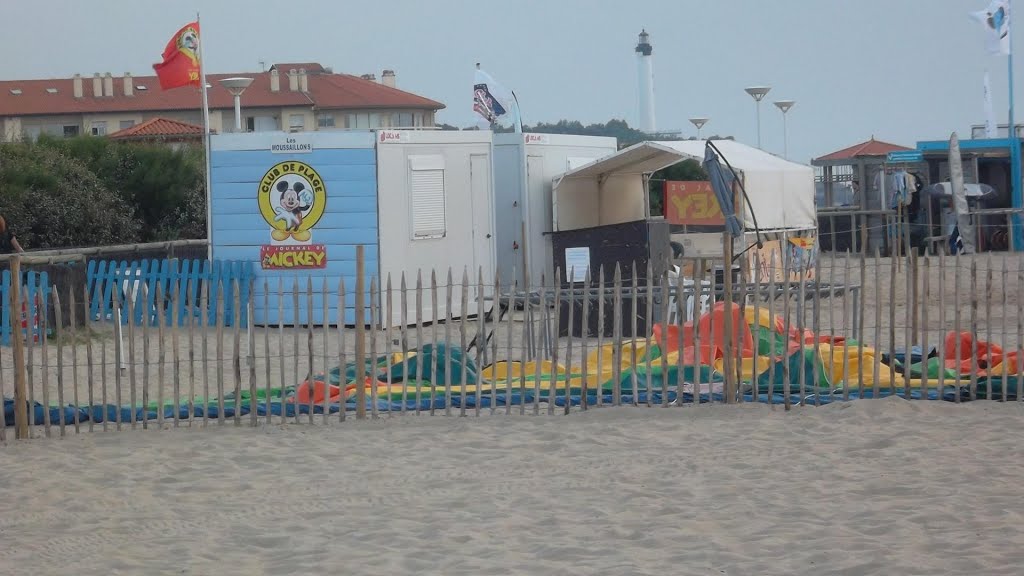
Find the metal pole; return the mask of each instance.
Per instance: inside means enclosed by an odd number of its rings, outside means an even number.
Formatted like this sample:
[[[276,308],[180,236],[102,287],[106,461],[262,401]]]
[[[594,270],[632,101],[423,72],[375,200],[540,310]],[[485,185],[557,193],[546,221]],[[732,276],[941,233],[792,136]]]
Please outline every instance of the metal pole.
[[[760,98],[756,102],[756,111],[757,133],[757,143],[758,149],[762,149],[761,136],[761,131],[760,108]]]
[[[783,117],[784,139],[784,159],[788,159],[788,141],[787,120],[787,116],[786,112],[783,112]]]
[[[1013,63],[1013,34],[1011,33],[1009,39],[1008,70],[1009,100],[1009,118],[1008,135],[1010,144],[1012,191],[1012,207],[1017,209],[1024,207],[1022,200],[1021,179],[1021,150],[1020,141],[1017,136],[1014,118],[1014,86]],[[1013,214],[1013,226],[1011,231],[1012,243],[1020,250],[1024,245],[1024,234],[1020,214]],[[1008,7],[1011,2],[1007,1]]]
[[[235,132],[241,132],[240,94],[235,94],[234,97],[235,128]]]
[[[196,21],[200,28],[199,49],[199,62],[202,102],[203,121],[204,133],[206,204],[206,221],[208,246],[207,255],[208,260],[212,260],[212,202],[211,153],[211,135],[207,88],[206,72],[204,55],[205,35],[202,31],[199,12],[197,12]]]

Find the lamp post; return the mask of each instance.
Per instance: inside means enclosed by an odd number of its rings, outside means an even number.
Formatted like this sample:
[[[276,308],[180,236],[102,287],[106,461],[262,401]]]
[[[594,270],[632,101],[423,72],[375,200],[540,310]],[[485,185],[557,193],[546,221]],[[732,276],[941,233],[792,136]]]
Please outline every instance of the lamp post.
[[[788,111],[792,108],[795,103],[795,100],[780,100],[773,103],[782,112],[783,118],[784,144],[784,158],[788,160],[788,135],[786,121]]]
[[[233,96],[234,100],[235,124],[235,132],[241,132],[241,117],[240,98],[242,94],[249,86],[253,82],[253,78],[243,77],[234,77],[220,80],[221,85],[225,87]]]
[[[701,130],[704,125],[709,121],[709,118],[703,117],[695,117],[688,120],[697,128],[698,132],[697,137],[699,141],[701,138]]]
[[[772,88],[765,86],[755,86],[751,87],[745,88],[746,93],[753,97],[756,102],[757,134],[757,145],[760,150],[761,147],[761,134],[760,111],[760,102],[770,90]]]

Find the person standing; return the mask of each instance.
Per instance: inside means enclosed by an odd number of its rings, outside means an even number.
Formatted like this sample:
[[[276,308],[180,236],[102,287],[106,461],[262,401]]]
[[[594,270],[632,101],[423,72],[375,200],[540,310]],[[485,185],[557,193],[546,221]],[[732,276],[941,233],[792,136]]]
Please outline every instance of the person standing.
[[[0,254],[22,253],[24,251],[14,234],[7,226],[5,219],[0,215]]]

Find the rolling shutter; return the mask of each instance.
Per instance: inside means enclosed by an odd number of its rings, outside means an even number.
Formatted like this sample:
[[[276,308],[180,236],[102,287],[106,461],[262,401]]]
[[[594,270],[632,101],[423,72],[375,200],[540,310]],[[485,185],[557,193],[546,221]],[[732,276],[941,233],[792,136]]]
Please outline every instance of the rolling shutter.
[[[441,155],[409,156],[411,205],[412,237],[416,239],[443,237],[446,233],[446,205],[444,159]]]

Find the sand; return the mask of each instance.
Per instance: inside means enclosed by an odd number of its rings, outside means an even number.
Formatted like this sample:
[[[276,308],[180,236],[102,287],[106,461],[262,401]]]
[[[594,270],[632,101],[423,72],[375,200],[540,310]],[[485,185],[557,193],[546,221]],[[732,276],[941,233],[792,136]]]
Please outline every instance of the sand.
[[[912,402],[889,399],[783,411],[759,405],[670,408],[610,408],[553,417],[430,418],[412,416],[340,425],[113,432],[13,443],[0,448],[0,574],[538,574],[759,574],[1020,574],[1024,514],[1016,494],[1024,453],[1016,436],[1024,411],[1020,404]]]

